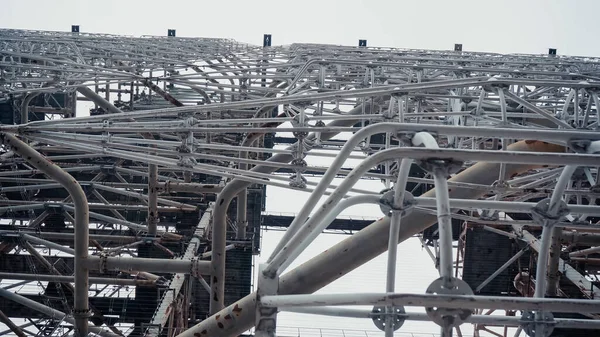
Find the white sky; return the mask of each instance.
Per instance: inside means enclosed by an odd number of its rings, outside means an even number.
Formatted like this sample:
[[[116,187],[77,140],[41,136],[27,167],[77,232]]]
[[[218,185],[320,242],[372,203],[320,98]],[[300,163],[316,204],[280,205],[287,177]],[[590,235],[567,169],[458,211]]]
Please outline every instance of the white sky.
[[[501,1],[469,0],[396,1],[388,0],[337,0],[333,1],[307,0],[297,2],[270,0],[189,1],[177,0],[162,1],[110,0],[95,1],[81,0],[0,0],[0,27],[48,30],[69,30],[72,24],[80,24],[82,32],[108,33],[131,35],[165,35],[169,28],[177,29],[177,36],[224,37],[261,45],[263,33],[272,33],[274,45],[304,42],[356,45],[359,38],[367,39],[369,46],[381,46],[435,49],[452,49],[455,43],[462,43],[464,50],[471,50],[510,53],[546,53],[549,47],[557,48],[559,54],[594,56],[600,55],[600,45],[596,43],[597,15],[600,11],[600,2],[595,0],[505,0]]]
[[[600,11],[600,0],[515,0],[493,1],[479,0],[395,1],[372,0],[368,1],[350,0],[341,1],[307,0],[294,2],[278,0],[196,1],[171,0],[167,1],[79,0],[0,0],[0,28],[70,31],[71,24],[79,24],[82,32],[133,35],[166,35],[167,29],[176,29],[179,37],[221,37],[261,45],[263,33],[271,33],[274,45],[302,42],[356,45],[359,39],[367,39],[370,46],[434,49],[452,49],[455,43],[463,43],[463,50],[507,53],[547,53],[548,48],[557,48],[560,55],[600,56],[600,46],[597,42],[598,23],[597,16]],[[430,260],[421,250],[417,241],[410,240],[399,247],[398,291],[411,291],[422,292],[436,276]],[[323,292],[364,292],[383,291],[385,280],[385,254],[324,289]],[[372,323],[362,320],[317,317],[302,315],[280,314],[279,321],[280,326],[328,327],[336,329],[374,330]],[[270,212],[297,212],[307,195],[269,187],[267,207]],[[301,257],[302,261],[341,240],[343,236],[324,235],[319,238],[312,248]],[[377,207],[356,207],[344,213],[369,217],[380,217]],[[436,333],[440,330],[433,324],[413,323],[400,330]],[[263,252],[270,252],[282,233],[270,232],[264,236]],[[359,187],[379,191],[383,186],[378,182]],[[319,335],[305,330],[302,335]],[[336,332],[323,335],[338,336]],[[265,254],[259,260],[264,260],[269,256]]]

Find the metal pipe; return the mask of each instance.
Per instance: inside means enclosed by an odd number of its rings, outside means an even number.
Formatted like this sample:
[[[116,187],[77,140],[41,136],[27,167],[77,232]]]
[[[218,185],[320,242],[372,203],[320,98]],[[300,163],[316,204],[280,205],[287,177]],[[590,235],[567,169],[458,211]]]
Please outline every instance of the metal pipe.
[[[243,189],[237,196],[237,215],[236,219],[237,227],[236,240],[245,240],[247,235],[246,233],[248,221],[247,220],[247,207],[248,193],[247,189]]]
[[[596,253],[600,251],[600,246],[596,246],[598,247],[594,247],[577,251],[569,253],[569,256],[570,258],[582,256],[586,256],[590,254]]]
[[[399,306],[411,306],[438,307],[456,309],[474,309],[478,308],[510,310],[539,310],[560,312],[587,313],[596,313],[600,304],[600,300],[576,299],[562,299],[540,298],[463,295],[430,294],[378,293],[353,293],[351,294],[322,294],[265,296],[260,299],[261,303],[266,307],[284,308],[310,306],[346,306],[350,305]]]
[[[434,175],[436,199],[437,201],[437,214],[439,235],[440,263],[439,267],[440,271],[440,275],[443,279],[445,288],[451,289],[452,285],[451,279],[454,277],[453,270],[452,237],[452,219],[450,209],[447,179],[448,172],[447,168],[439,167],[434,167],[433,175]]]
[[[55,249],[64,252],[68,254],[75,255],[75,250],[65,246],[57,244],[53,242],[42,239],[28,234],[21,233],[21,237],[27,241],[43,245],[49,248]]]
[[[29,119],[29,105],[30,103],[33,99],[41,94],[41,92],[34,92],[32,93],[28,93],[23,100],[21,104],[21,119],[20,124],[24,124],[28,123]]]
[[[374,195],[361,195],[359,196],[353,196],[342,200],[334,206],[334,208],[330,212],[323,216],[322,220],[315,226],[311,224],[307,223],[305,228],[305,232],[299,233],[292,238],[285,249],[289,252],[289,256],[285,262],[281,265],[280,270],[284,270],[320,235],[341,212],[352,206],[360,204],[380,204],[380,196]]]
[[[84,265],[88,255],[89,229],[89,211],[86,197],[84,191],[74,178],[53,163],[47,160],[40,154],[28,145],[12,135],[4,133],[0,133],[0,138],[5,145],[13,150],[15,154],[20,156],[37,169],[41,171],[62,185],[68,192],[72,199],[75,206],[75,221],[74,225],[75,235],[74,248],[75,252],[74,267],[75,283],[73,315],[75,319],[75,326],[78,333],[82,336],[86,336],[88,332],[88,322],[87,318],[89,314],[88,293],[88,270]]]
[[[73,283],[75,278],[74,276],[53,275],[36,274],[18,273],[0,272],[0,279],[7,279],[21,280],[34,281],[43,281],[63,283]],[[126,279],[118,278],[89,277],[89,284],[110,284],[128,286],[156,286],[156,280]]]
[[[5,299],[13,301],[27,307],[51,317],[58,319],[63,319],[67,322],[75,325],[76,328],[79,325],[77,321],[77,317],[70,317],[65,313],[41,304],[22,296],[12,292],[0,288],[0,297],[4,297]],[[115,334],[101,328],[93,326],[89,326],[89,331],[104,337],[120,337],[120,335]],[[86,320],[86,326],[87,324],[87,318]]]
[[[501,273],[505,270],[524,254],[529,248],[529,246],[526,246],[526,247],[522,249],[518,252],[505,263],[500,267],[491,275],[486,279],[475,289],[475,293],[478,293]]]
[[[222,190],[223,186],[211,184],[187,183],[175,181],[167,181],[163,183],[158,182],[156,186],[157,190],[160,192],[168,193],[173,192],[179,192],[202,193],[218,193]]]
[[[82,86],[77,88],[77,91],[90,100],[99,106],[107,110],[108,113],[115,114],[119,114],[124,112],[113,105],[113,104],[106,100],[106,99],[87,87]]]
[[[312,293],[382,253],[387,249],[387,243],[389,232],[389,218],[386,217],[374,223],[295,269],[281,276],[279,290],[279,294],[306,293]],[[252,293],[229,306],[210,318],[181,333],[177,337],[193,337],[195,333],[205,332],[208,336],[236,336],[251,328],[254,323],[255,313],[256,293]],[[485,184],[491,184],[498,178],[498,164],[479,162],[451,178],[449,181]],[[412,212],[406,216],[399,240],[401,242],[432,225],[437,221],[436,216],[416,212]],[[509,146],[510,151],[564,152],[564,148],[537,141],[531,142],[520,141]],[[459,187],[452,190],[449,195],[459,198],[477,198],[486,192],[482,191]],[[508,176],[539,167],[538,165],[518,165],[510,164],[506,166]],[[222,318],[231,313],[235,313],[236,321],[226,320]],[[426,197],[435,197],[434,191],[430,191],[422,195]]]
[[[112,270],[131,270],[164,273],[180,273],[196,275],[202,274],[206,275],[210,275],[210,262],[193,259],[188,260],[172,259],[142,258],[112,257],[107,257],[89,256],[86,262],[86,268],[93,270],[105,271]]]
[[[156,235],[157,231],[158,217],[158,195],[157,186],[158,166],[154,164],[149,164],[148,167],[149,172],[148,185],[148,215],[147,219],[148,223],[148,234],[152,236]]]

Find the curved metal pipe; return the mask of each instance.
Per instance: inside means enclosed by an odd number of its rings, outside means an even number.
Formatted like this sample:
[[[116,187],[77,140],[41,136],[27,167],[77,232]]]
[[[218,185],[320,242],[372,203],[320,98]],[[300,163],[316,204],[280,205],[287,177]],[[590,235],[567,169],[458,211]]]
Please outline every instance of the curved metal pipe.
[[[41,94],[41,92],[34,92],[26,95],[22,102],[21,107],[21,119],[20,124],[24,124],[28,123],[29,119],[28,120],[29,114],[29,105],[30,103],[33,99]]]
[[[72,176],[50,161],[28,145],[14,136],[6,133],[0,133],[0,139],[6,146],[12,149],[14,153],[20,156],[33,166],[60,184],[67,190],[73,201],[75,208],[75,219],[74,228],[75,236],[74,245],[75,253],[74,266],[75,286],[73,315],[75,319],[75,326],[80,336],[86,336],[88,332],[88,317],[89,313],[88,294],[88,269],[83,265],[88,256],[89,230],[89,210],[86,196],[83,190],[76,180]]]

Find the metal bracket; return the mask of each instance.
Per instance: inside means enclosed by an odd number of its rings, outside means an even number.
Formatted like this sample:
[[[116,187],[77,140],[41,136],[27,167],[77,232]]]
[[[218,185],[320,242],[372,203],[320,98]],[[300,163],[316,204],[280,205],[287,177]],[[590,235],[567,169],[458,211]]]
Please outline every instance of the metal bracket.
[[[426,312],[433,322],[443,327],[449,324],[451,326],[456,327],[463,323],[466,319],[472,315],[472,311],[468,309],[453,309],[437,307],[426,307]],[[445,282],[444,278],[439,278],[433,281],[425,292],[429,294],[454,295],[473,295],[474,293],[468,284],[464,281],[460,279],[452,277],[450,280],[451,288],[444,287]]]
[[[388,189],[390,190],[384,191],[379,201],[379,205],[381,210],[384,215],[389,216],[394,211],[400,211],[402,216],[406,216],[415,204],[414,197],[409,191],[404,191],[402,196],[404,196],[402,205],[399,209],[394,206],[394,197],[395,191],[392,189]]]
[[[557,222],[562,218],[570,213],[570,211],[567,204],[562,200],[559,201],[558,209],[555,215],[548,213],[550,201],[547,197],[546,199],[539,201],[533,209],[531,213],[533,220],[540,224],[547,225],[553,224]]]
[[[537,337],[537,329],[541,327],[543,336],[548,337],[551,335],[554,329],[554,325],[555,323],[554,318],[551,312],[541,312],[542,316],[541,320],[536,320],[534,312],[528,311],[524,311],[521,318],[522,323],[521,324],[524,330],[528,336],[533,337]]]
[[[390,308],[392,312],[387,311],[385,306],[375,306],[372,310],[372,319],[375,326],[381,331],[385,331],[385,325],[387,316],[392,315],[392,328],[395,332],[403,325],[406,319],[406,312],[404,306],[395,306]]]
[[[432,173],[437,170],[445,170],[448,175],[458,172],[463,166],[463,162],[451,159],[428,158],[423,160],[417,161],[418,165],[428,172]]]

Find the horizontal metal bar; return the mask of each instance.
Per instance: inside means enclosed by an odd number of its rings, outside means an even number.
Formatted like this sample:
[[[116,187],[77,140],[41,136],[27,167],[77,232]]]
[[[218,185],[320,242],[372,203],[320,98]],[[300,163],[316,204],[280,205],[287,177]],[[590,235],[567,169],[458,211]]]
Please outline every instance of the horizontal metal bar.
[[[536,310],[561,312],[592,313],[597,312],[600,305],[600,300],[592,300],[541,298],[488,296],[429,294],[412,294],[360,293],[350,294],[324,294],[263,296],[260,300],[262,305],[267,307],[288,308],[310,306],[338,306],[361,305],[392,306],[414,306],[465,309],[474,309],[478,308],[512,310]]]

